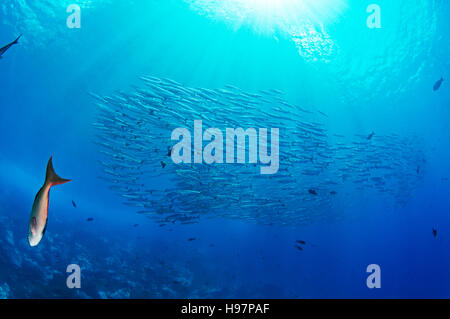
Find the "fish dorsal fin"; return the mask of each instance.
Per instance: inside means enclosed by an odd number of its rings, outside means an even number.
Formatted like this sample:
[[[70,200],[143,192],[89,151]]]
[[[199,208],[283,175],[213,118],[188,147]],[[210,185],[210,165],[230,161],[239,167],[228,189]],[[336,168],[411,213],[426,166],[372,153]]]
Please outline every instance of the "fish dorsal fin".
[[[63,184],[71,181],[72,180],[66,179],[64,179],[58,176],[54,170],[52,162],[52,157],[50,157],[50,158],[47,165],[46,177],[45,184],[52,186]]]

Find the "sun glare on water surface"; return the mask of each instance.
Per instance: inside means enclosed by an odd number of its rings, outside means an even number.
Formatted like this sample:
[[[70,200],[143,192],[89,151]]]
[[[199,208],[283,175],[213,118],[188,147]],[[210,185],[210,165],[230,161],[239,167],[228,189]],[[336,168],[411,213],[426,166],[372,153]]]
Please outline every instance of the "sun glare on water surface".
[[[186,0],[194,10],[216,20],[222,20],[232,25],[235,30],[245,26],[249,26],[259,33],[265,34],[276,37],[286,37],[291,39],[296,45],[301,56],[312,61],[317,60],[326,61],[335,51],[335,44],[326,32],[326,26],[336,21],[347,8],[347,0]]]

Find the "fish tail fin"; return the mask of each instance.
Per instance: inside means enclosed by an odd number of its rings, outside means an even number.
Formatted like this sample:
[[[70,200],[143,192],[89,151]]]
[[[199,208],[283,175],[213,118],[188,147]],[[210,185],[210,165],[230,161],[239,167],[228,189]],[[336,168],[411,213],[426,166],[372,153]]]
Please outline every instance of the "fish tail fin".
[[[51,187],[57,185],[63,184],[71,181],[72,180],[62,178],[57,175],[53,167],[52,158],[51,156],[50,158],[47,165],[46,176],[45,184],[51,185],[49,186]]]
[[[22,37],[22,33],[13,43],[13,44],[17,44],[19,39]]]

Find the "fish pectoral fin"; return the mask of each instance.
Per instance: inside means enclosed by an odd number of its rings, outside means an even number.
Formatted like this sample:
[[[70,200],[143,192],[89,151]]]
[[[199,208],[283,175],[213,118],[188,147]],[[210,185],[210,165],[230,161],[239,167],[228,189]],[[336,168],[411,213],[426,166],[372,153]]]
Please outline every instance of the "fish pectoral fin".
[[[37,226],[37,221],[36,217],[32,217],[30,221],[30,229],[32,234],[34,235],[36,234]]]
[[[37,220],[36,217],[32,217],[31,222],[31,226],[34,228],[36,228],[37,224]]]

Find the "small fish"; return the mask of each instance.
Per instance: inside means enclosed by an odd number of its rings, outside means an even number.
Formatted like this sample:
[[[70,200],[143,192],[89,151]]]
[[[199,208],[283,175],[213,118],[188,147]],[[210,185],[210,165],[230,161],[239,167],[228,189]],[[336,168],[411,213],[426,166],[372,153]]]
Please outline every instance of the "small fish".
[[[309,194],[314,195],[318,195],[316,190],[312,189],[310,189],[308,190]]]
[[[375,134],[373,131],[370,135],[369,133],[369,136],[366,138],[369,140],[371,140]]]
[[[138,227],[140,225],[138,224],[134,224],[133,227]]]
[[[301,246],[297,245],[295,246],[299,251],[303,251],[303,248]]]
[[[330,191],[331,196],[332,195],[336,195],[338,193],[335,191]]]
[[[306,242],[302,240],[296,240],[296,243],[304,245],[306,244]]]
[[[171,157],[172,153],[172,149],[169,145],[168,150],[168,155],[166,156]]]
[[[74,208],[78,208],[77,207],[76,203],[72,200],[72,204]]]
[[[45,233],[47,225],[48,216],[49,198],[49,194],[51,187],[69,182],[69,179],[64,179],[60,177],[55,173],[52,162],[52,157],[50,157],[47,166],[46,174],[46,178],[44,184],[37,194],[34,201],[32,208],[29,225],[29,231],[28,240],[29,244],[33,247],[38,245],[43,237]]]
[[[166,164],[165,162],[161,161],[161,164],[162,168],[165,168]]]
[[[436,237],[437,235],[437,230],[435,229],[433,229],[433,236]]]
[[[435,91],[439,90],[439,89],[441,86],[444,80],[444,78],[442,78],[436,82],[433,87],[434,92]]]
[[[193,241],[197,239],[194,237],[190,238],[189,237],[188,241]]]
[[[20,35],[16,40],[5,46],[1,48],[0,49],[0,59],[2,59],[2,55],[12,46],[18,43],[18,41],[21,37],[23,35]]]
[[[328,115],[323,112],[319,111],[318,111],[320,114],[328,118]]]
[[[92,222],[94,219],[95,218],[90,217],[88,218],[87,219],[88,222]]]

